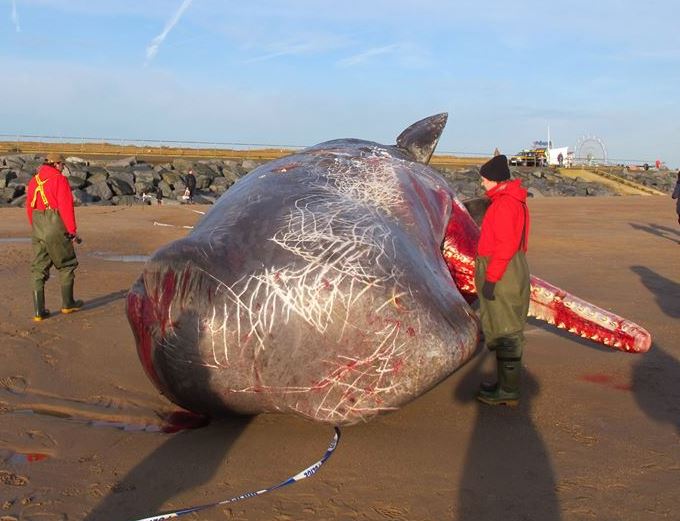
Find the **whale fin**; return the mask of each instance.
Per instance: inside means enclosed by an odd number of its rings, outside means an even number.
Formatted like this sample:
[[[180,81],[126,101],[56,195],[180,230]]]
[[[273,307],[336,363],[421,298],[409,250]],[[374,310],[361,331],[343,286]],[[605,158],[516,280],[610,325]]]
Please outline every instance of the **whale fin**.
[[[441,113],[423,119],[413,124],[403,131],[398,137],[396,142],[397,146],[410,152],[418,162],[426,164],[428,163],[436,147],[447,121],[448,113]]]

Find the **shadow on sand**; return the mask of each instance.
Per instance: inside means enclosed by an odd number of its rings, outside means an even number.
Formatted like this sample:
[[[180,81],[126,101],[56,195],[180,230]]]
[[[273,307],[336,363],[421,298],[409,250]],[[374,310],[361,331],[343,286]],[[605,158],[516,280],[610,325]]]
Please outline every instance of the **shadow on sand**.
[[[680,435],[680,361],[671,353],[655,342],[649,352],[645,353],[635,365],[633,372],[633,391],[637,402],[641,409],[651,418],[656,421],[673,425]],[[676,322],[680,315],[680,284],[669,279],[644,266],[632,266],[631,270],[639,275],[644,286],[655,296],[657,304],[664,314],[668,316],[670,321]]]
[[[95,309],[109,304],[110,303],[120,299],[123,299],[127,296],[128,290],[124,289],[101,296],[85,301],[84,307],[81,309],[84,311]]]
[[[231,447],[251,421],[251,417],[235,417],[212,422],[209,426],[195,430],[187,430],[173,435],[161,446],[137,465],[115,485],[109,495],[85,517],[85,521],[103,521],[140,519],[156,514],[165,502],[182,492],[201,486],[211,480],[227,455]],[[183,504],[176,507],[185,508],[195,505]],[[211,500],[218,501],[226,498],[216,497]],[[211,502],[204,498],[200,503]]]
[[[674,229],[664,226],[656,224],[650,223],[646,225],[635,223],[629,223],[634,229],[643,231],[671,241],[680,244],[680,232]]]
[[[554,473],[547,448],[531,418],[532,399],[538,394],[539,388],[537,381],[524,369],[522,385],[522,398],[518,407],[512,408],[503,406],[493,407],[478,403],[478,412],[466,458],[462,481],[459,486],[458,509],[458,519],[462,521],[499,520],[511,521],[533,519],[544,521],[557,521],[561,520]],[[478,355],[473,367],[457,387],[454,398],[461,403],[474,400],[480,382],[484,379],[481,371],[485,356],[494,356],[484,349],[484,354]]]
[[[644,266],[635,265],[637,266],[631,266],[631,270],[639,276],[642,283],[655,297],[656,301],[663,313],[674,319],[680,318],[680,283],[671,280]]]

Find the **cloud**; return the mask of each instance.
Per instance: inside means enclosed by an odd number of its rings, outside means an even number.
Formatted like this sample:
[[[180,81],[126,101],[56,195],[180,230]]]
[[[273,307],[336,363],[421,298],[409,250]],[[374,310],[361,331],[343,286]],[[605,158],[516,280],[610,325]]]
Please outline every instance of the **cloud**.
[[[337,64],[342,67],[351,67],[366,62],[375,57],[381,55],[392,53],[400,47],[398,44],[393,44],[381,47],[375,47],[338,61]]]
[[[16,32],[21,32],[17,10],[16,5],[16,0],[12,0],[12,13],[11,18],[16,30]]]
[[[161,44],[162,44],[169,33],[179,21],[186,10],[191,4],[193,0],[183,0],[183,1],[179,8],[172,17],[166,24],[162,32],[153,39],[146,49],[146,63],[148,64],[157,54]]]
[[[251,63],[269,60],[277,57],[304,54],[314,52],[317,48],[312,42],[304,42],[302,43],[281,43],[276,45],[270,53],[251,58],[243,61],[243,63]]]

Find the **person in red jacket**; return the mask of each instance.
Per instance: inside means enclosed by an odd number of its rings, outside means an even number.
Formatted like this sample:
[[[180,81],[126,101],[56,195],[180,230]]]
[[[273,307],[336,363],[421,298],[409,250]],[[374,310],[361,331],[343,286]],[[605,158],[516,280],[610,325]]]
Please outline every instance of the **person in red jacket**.
[[[78,263],[73,243],[78,240],[73,198],[68,180],[62,174],[64,159],[60,154],[49,154],[45,162],[28,184],[27,189],[26,209],[28,220],[32,227],[32,243],[34,255],[31,270],[33,282],[34,321],[40,321],[49,316],[49,310],[45,310],[44,284],[48,279],[51,266],[56,266],[60,276],[62,299],[61,313],[71,313],[83,307],[83,300],[74,300],[73,291],[75,277],[74,273]]]
[[[525,255],[527,250],[530,219],[526,203],[527,192],[521,185],[521,180],[511,180],[506,155],[496,155],[480,168],[481,181],[491,202],[483,219],[477,251],[475,281],[480,304],[481,325],[487,347],[496,353],[498,378],[496,383],[482,383],[477,399],[484,403],[492,405],[516,405],[519,399],[519,387],[521,368],[521,359],[524,342],[524,328],[528,314],[530,286],[528,266]]]

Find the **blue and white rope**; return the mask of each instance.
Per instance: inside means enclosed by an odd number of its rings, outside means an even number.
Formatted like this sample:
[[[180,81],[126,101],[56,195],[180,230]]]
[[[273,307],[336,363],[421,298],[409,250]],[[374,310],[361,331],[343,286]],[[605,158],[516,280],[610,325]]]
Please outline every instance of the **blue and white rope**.
[[[325,453],[321,459],[295,475],[275,485],[268,488],[252,492],[248,492],[238,496],[218,502],[196,506],[146,518],[135,520],[136,521],[163,521],[179,517],[194,512],[247,499],[267,493],[294,483],[314,475],[329,458],[337,447],[341,434],[339,427],[334,427],[335,432],[334,436]]]

